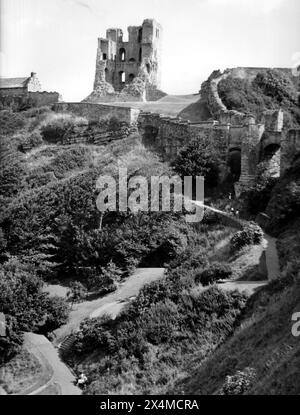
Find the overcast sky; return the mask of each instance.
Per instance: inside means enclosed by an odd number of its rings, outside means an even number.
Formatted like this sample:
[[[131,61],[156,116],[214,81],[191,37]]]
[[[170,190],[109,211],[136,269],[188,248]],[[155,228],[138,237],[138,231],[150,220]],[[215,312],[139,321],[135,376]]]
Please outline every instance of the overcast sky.
[[[201,84],[214,69],[221,69],[238,66],[252,66],[291,67],[293,63],[293,55],[300,51],[300,0],[294,0],[0,0],[1,4],[1,76],[12,77],[29,75],[31,71],[36,71],[44,90],[56,90],[62,94],[65,100],[81,100],[91,92],[94,80],[97,37],[105,37],[105,32],[108,27],[121,27],[125,32],[128,25],[140,25],[144,18],[154,18],[163,25],[163,41],[162,89],[171,94],[181,94],[198,92]]]

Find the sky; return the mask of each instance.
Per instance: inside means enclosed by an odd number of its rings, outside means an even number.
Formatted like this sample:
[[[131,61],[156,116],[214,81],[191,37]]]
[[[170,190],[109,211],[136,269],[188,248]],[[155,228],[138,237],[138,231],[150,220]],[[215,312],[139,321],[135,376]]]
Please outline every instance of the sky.
[[[36,72],[44,90],[60,92],[66,101],[80,101],[91,92],[94,79],[97,42],[97,37],[105,37],[106,28],[119,27],[125,31],[129,25],[140,25],[145,18],[154,18],[163,25],[162,50],[162,89],[170,94],[186,94],[198,92],[202,83],[213,70],[239,66],[272,67],[292,67],[295,59],[300,59],[300,0],[295,0],[0,0],[0,74],[4,77],[29,76],[30,72]]]

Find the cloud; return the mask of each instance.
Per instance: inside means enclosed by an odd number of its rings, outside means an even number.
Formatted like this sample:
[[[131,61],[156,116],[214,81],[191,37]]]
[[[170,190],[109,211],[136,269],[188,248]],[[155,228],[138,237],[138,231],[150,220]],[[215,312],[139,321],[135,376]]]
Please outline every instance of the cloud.
[[[92,12],[92,8],[91,7],[88,3],[87,1],[81,0],[65,0],[66,3],[68,3],[73,6],[78,6],[86,9],[90,11],[91,12]]]
[[[210,3],[214,3],[216,6],[231,7],[235,7],[244,10],[245,12],[250,11],[258,13],[262,13],[267,14],[272,12],[280,8],[284,2],[284,0],[206,0]]]

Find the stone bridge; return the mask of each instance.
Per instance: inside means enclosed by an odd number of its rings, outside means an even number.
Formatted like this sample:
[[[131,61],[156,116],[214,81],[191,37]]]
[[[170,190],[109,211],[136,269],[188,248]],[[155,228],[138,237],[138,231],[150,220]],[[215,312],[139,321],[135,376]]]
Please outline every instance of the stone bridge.
[[[177,117],[173,118],[147,112],[141,112],[138,119],[138,126],[144,145],[160,153],[165,160],[173,160],[182,148],[193,140],[200,140],[205,138],[211,140],[220,151],[223,156],[224,165],[233,175],[236,181],[236,190],[238,195],[245,188],[252,184],[257,173],[258,166],[261,162],[265,162],[265,167],[271,176],[278,177],[291,163],[296,153],[300,151],[300,130],[296,129],[283,132],[283,112],[279,110],[269,110],[264,112],[261,123],[256,123],[254,117],[245,115],[236,119],[236,114],[233,122],[227,122],[229,118],[195,123],[184,121]]]

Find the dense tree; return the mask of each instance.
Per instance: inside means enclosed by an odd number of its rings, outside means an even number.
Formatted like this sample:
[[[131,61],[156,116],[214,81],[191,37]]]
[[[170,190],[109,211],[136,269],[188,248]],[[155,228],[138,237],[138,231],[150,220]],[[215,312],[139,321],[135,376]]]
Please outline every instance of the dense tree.
[[[181,176],[203,176],[205,180],[205,185],[212,187],[217,185],[220,171],[220,166],[222,162],[221,156],[217,150],[215,145],[209,140],[202,139],[204,140],[194,140],[181,151],[173,163],[176,172]]]
[[[68,307],[63,299],[55,297],[50,297],[48,293],[42,291],[43,283],[36,273],[35,267],[30,264],[23,263],[16,259],[12,258],[0,266],[0,312],[4,313],[7,322],[6,331],[6,337],[0,341],[0,349],[3,353],[0,355],[0,359],[6,358],[12,354],[21,342],[21,332],[26,331],[45,333],[56,328],[60,325],[65,322],[68,316]],[[4,348],[8,349],[4,353]]]

